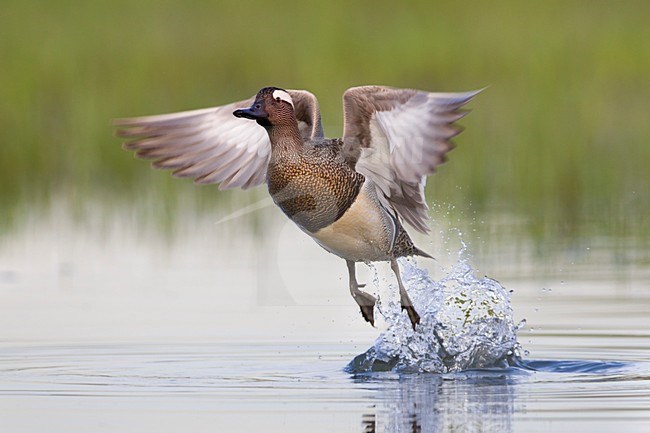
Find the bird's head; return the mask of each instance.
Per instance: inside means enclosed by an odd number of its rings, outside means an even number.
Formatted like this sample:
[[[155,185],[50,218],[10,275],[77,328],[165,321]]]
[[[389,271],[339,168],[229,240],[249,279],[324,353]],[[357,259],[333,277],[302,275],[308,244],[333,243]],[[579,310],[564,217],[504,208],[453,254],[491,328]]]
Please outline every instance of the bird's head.
[[[233,112],[233,115],[240,118],[245,118],[258,121],[257,123],[267,128],[273,126],[295,119],[293,102],[290,95],[286,90],[275,87],[266,87],[259,91],[251,107],[244,109],[239,109]]]

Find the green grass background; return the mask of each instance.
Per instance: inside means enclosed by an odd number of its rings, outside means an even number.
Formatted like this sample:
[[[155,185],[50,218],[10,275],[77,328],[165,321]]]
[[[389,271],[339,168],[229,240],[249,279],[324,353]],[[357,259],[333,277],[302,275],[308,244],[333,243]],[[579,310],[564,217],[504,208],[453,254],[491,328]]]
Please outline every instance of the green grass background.
[[[171,210],[183,196],[209,207],[223,206],[238,192],[217,192],[215,187],[193,187],[189,181],[172,180],[167,173],[153,171],[121,149],[110,125],[111,118],[168,112],[217,105],[248,97],[265,85],[310,89],[320,99],[327,136],[339,136],[342,128],[341,95],[347,87],[364,84],[382,84],[439,91],[456,91],[490,87],[472,103],[473,113],[462,122],[466,128],[448,162],[428,183],[429,198],[480,214],[501,212],[521,219],[536,236],[559,235],[647,233],[650,196],[650,1],[410,1],[309,2],[273,1],[55,1],[8,0],[0,9],[0,214],[6,223],[63,199],[82,210],[85,203],[112,201],[143,204],[143,196],[151,196]]]

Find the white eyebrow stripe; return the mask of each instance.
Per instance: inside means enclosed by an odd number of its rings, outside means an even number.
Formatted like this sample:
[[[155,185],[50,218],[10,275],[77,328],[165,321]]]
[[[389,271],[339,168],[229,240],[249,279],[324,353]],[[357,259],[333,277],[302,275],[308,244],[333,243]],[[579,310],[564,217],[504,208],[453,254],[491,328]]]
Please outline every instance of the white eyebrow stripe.
[[[279,98],[289,103],[294,107],[294,105],[291,97],[288,92],[281,90],[275,90],[273,93],[273,98]]]

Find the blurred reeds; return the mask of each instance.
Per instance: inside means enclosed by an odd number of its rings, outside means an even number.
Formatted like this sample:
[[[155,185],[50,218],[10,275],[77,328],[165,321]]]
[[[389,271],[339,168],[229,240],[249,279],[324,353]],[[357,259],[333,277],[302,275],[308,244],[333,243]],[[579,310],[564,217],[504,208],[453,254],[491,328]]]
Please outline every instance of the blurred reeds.
[[[183,195],[212,207],[228,201],[236,192],[217,192],[215,187],[193,187],[189,181],[172,180],[168,173],[154,172],[120,148],[120,141],[112,136],[111,118],[169,112],[217,105],[248,97],[265,85],[310,89],[319,97],[327,136],[341,135],[341,94],[347,87],[363,84],[381,84],[441,91],[469,90],[490,86],[471,104],[472,114],[462,121],[466,128],[448,162],[428,183],[429,200],[444,202],[475,213],[499,212],[525,219],[530,232],[538,236],[590,233],[625,234],[630,230],[649,230],[650,200],[650,2],[642,1],[444,2],[420,1],[401,3],[382,1],[343,2],[167,1],[55,1],[5,0],[0,13],[0,209],[3,221],[10,221],[17,211],[48,206],[53,197],[64,197],[71,203],[113,200],[143,202],[143,196],[153,194],[171,209]]]

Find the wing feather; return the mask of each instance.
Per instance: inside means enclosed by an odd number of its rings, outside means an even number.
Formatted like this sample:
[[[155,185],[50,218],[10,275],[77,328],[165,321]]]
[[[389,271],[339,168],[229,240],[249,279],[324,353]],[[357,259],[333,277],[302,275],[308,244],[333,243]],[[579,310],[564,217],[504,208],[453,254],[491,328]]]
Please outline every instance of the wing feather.
[[[268,163],[271,151],[271,144],[265,129],[247,119],[236,118],[232,114],[234,110],[250,106],[254,102],[253,98],[217,107],[175,113],[114,120],[114,124],[117,128],[116,135],[127,140],[122,148],[135,152],[136,157],[151,160],[154,168],[174,170],[171,175],[182,178],[194,178],[195,183],[201,184],[220,183],[220,189],[239,188],[247,189],[265,182]],[[306,139],[323,137],[318,101],[312,93],[302,90],[290,90],[302,135]]]
[[[321,121],[318,99],[311,92],[304,90],[288,90],[294,104],[294,110],[303,139],[306,140],[315,139],[324,137]]]
[[[128,140],[122,145],[125,149],[135,151],[136,157],[151,160],[154,168],[174,170],[172,174],[177,177],[187,177],[194,178],[196,183],[214,183],[223,182],[233,176],[237,176],[237,182],[222,183],[221,188],[242,187],[248,188],[264,183],[271,145],[266,131],[257,124],[246,119],[236,118],[232,114],[235,109],[250,106],[255,98],[245,100],[217,107],[167,114],[114,120],[114,124],[118,129],[116,135]]]
[[[446,161],[446,155],[454,146],[451,140],[463,130],[453,124],[469,112],[460,108],[480,92],[448,93],[433,93],[409,89],[402,89],[378,86],[363,86],[348,89],[343,96],[345,117],[344,134],[344,153],[353,167],[374,182],[380,195],[403,219],[419,231],[427,232],[428,209],[424,195],[426,177],[434,172],[437,167]]]

